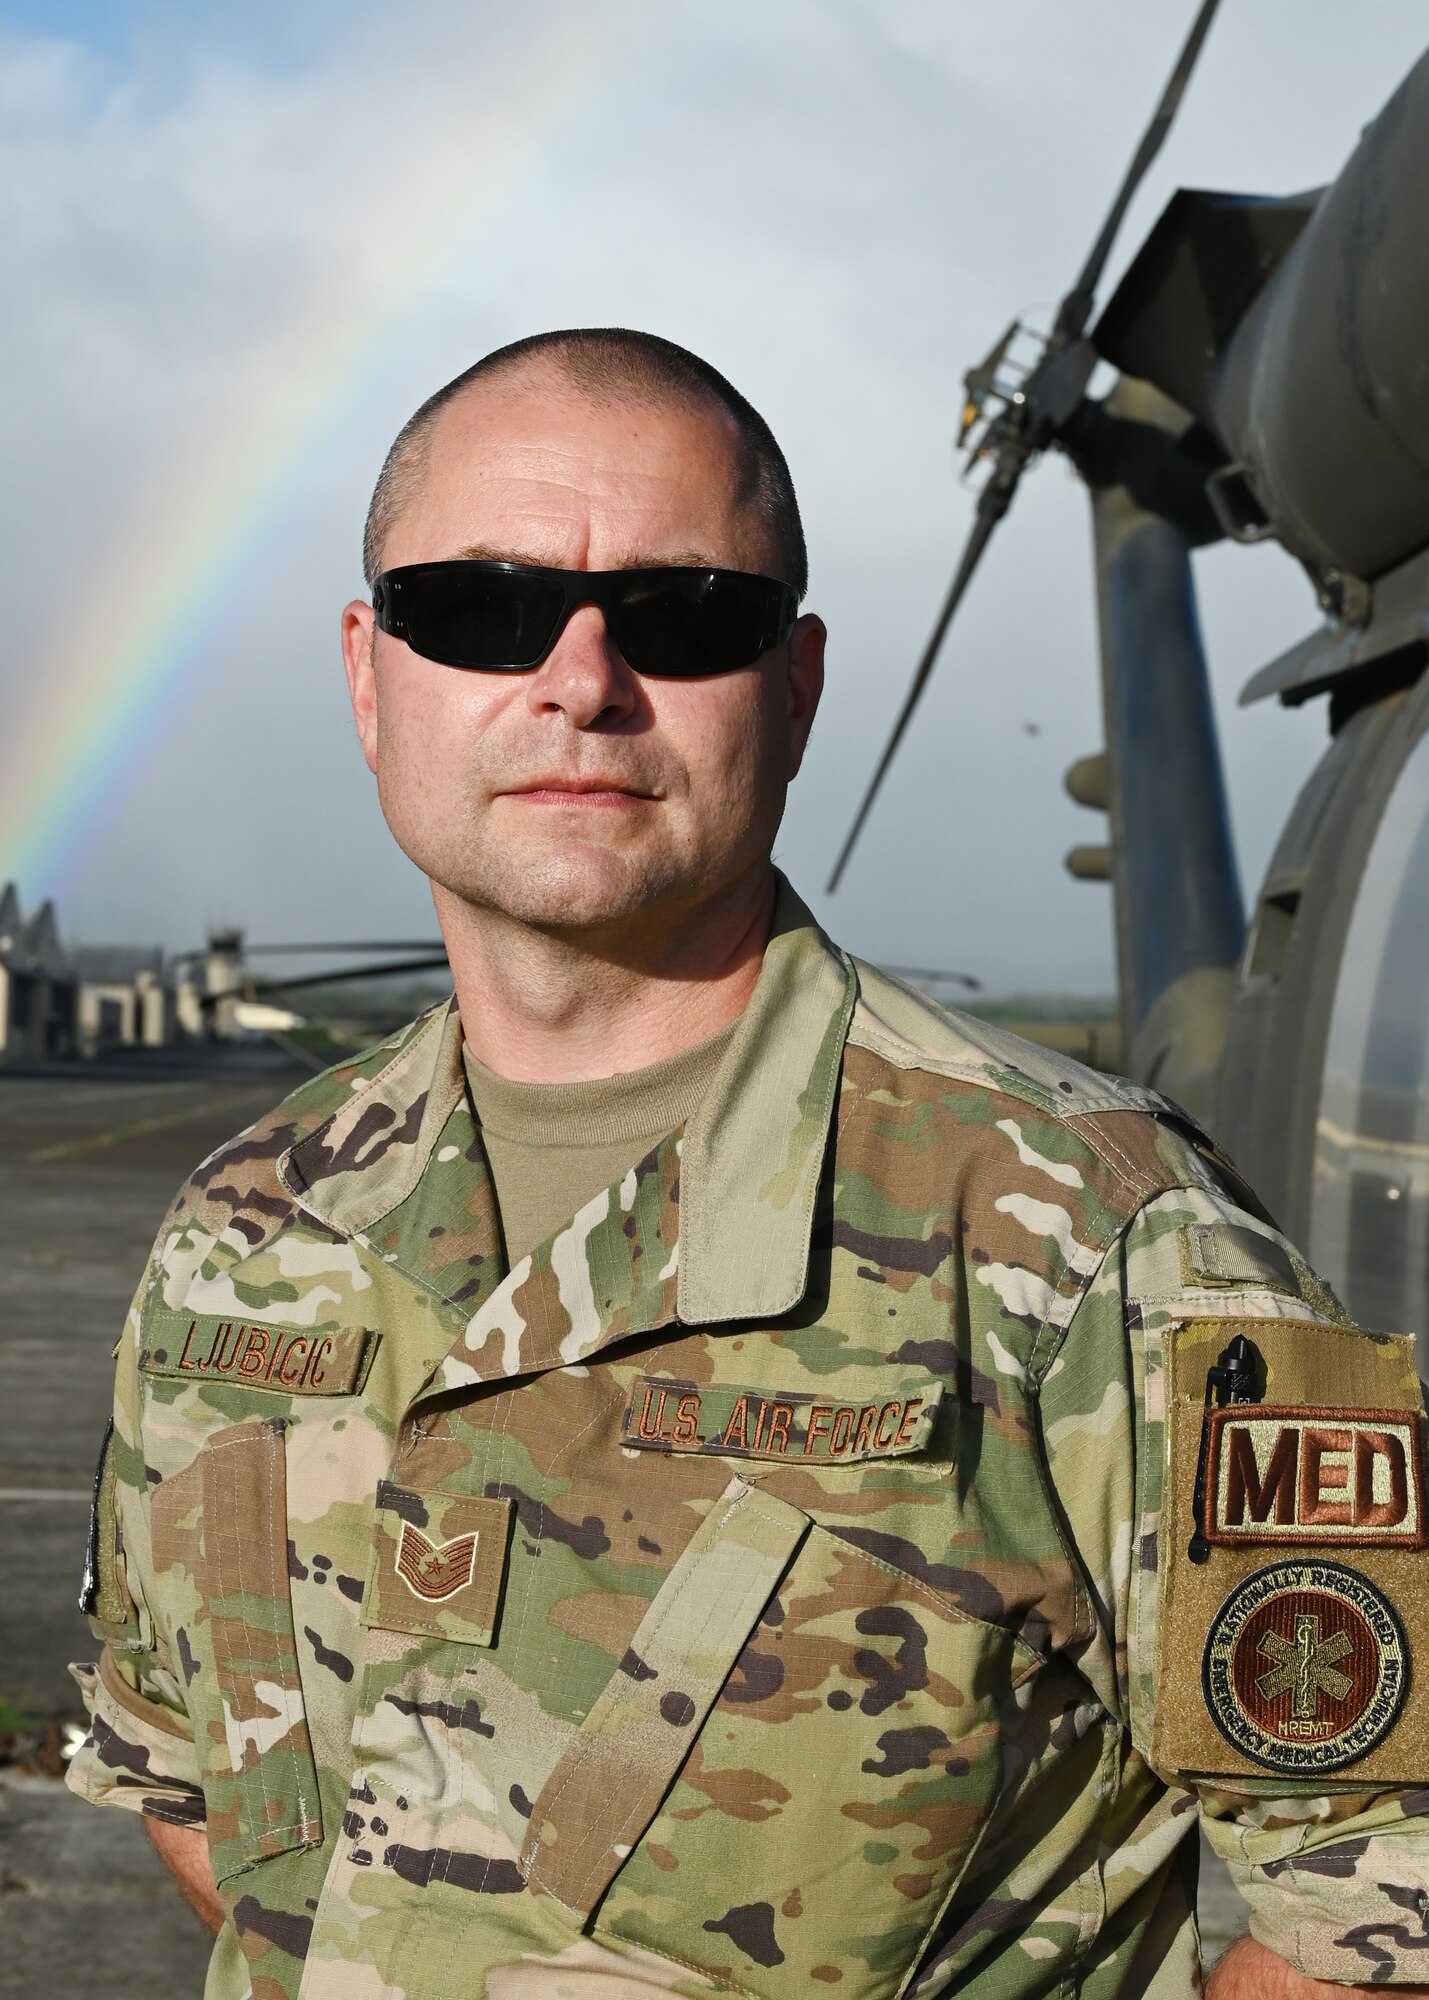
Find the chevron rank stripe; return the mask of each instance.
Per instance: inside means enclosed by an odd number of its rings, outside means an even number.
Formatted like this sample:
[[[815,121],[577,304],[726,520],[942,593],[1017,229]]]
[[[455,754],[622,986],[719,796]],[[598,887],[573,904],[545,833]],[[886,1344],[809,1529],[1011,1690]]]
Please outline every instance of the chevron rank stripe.
[[[403,1521],[395,1561],[397,1574],[414,1596],[428,1603],[441,1602],[466,1588],[474,1578],[479,1535],[474,1532],[463,1534],[441,1543],[433,1543],[412,1523]]]

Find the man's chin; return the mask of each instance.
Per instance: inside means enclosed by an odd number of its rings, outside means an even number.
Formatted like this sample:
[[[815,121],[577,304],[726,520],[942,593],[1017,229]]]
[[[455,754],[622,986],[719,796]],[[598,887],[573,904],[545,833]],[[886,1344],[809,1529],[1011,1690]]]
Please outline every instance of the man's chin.
[[[682,873],[667,860],[663,865],[609,853],[561,854],[504,857],[502,866],[467,884],[452,884],[448,893],[473,906],[495,911],[529,928],[557,933],[595,933],[614,929],[654,911],[682,887]]]

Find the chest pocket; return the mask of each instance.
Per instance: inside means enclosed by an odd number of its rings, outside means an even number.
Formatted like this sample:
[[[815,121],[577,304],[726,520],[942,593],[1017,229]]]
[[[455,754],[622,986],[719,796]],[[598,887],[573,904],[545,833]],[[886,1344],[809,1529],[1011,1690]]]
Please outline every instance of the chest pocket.
[[[541,1791],[522,1863],[533,1880],[603,1932],[772,1997],[814,1980],[866,2000],[899,1992],[971,1853],[1001,1786],[1003,1720],[1039,1659],[1010,1633],[965,1616],[929,1587],[813,1524],[799,1509],[733,1481],[646,1614],[626,1661]]]
[[[214,1875],[220,1883],[246,1865],[322,1839],[318,1782],[303,1696],[288,1575],[285,1428],[283,1420],[242,1423],[213,1435],[188,1471],[156,1487],[153,1502],[156,1570],[180,1570],[188,1578],[194,1630],[180,1643],[201,1746],[209,1843]]]

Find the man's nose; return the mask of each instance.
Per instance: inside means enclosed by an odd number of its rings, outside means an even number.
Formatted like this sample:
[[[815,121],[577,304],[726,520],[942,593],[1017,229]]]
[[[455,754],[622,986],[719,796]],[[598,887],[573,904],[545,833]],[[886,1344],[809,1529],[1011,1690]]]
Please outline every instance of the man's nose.
[[[575,727],[588,728],[600,721],[620,721],[633,712],[640,698],[638,680],[611,638],[601,610],[593,604],[579,607],[571,616],[550,655],[533,676],[528,688],[528,703],[535,712],[561,711]]]

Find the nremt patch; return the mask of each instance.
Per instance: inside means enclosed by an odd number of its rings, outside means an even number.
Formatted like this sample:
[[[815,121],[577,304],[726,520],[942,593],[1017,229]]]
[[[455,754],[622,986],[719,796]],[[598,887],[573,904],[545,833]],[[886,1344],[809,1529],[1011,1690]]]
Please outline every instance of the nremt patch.
[[[1313,1559],[1272,1565],[1244,1578],[1213,1618],[1203,1658],[1203,1690],[1213,1721],[1229,1743],[1253,1762],[1271,1770],[1314,1777],[1362,1758],[1384,1737],[1399,1715],[1408,1688],[1408,1659],[1402,1626],[1386,1599],[1366,1577],[1341,1565]]]
[[[1208,1541],[1223,1544],[1362,1544],[1419,1548],[1427,1542],[1423,1486],[1423,1417],[1410,1411],[1232,1405],[1209,1410],[1209,1467],[1201,1526]]]
[[[864,1402],[728,1384],[700,1386],[690,1382],[641,1376],[632,1385],[622,1420],[622,1444],[642,1449],[779,1461],[801,1459],[822,1463],[851,1463],[918,1452],[926,1447],[943,1391],[941,1383],[924,1383],[919,1389]]]

